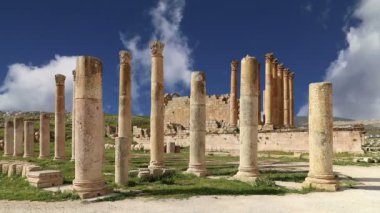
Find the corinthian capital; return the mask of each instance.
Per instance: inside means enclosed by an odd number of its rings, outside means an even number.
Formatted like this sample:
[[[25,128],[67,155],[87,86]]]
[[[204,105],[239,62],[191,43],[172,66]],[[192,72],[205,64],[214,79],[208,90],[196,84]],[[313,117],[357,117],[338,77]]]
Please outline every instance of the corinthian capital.
[[[266,56],[265,57],[266,61],[272,62],[272,61],[274,58],[274,54],[272,53],[268,53],[264,55]]]
[[[130,63],[130,62],[132,58],[132,54],[128,51],[122,50],[119,52],[120,60],[120,64],[125,64]]]
[[[152,57],[157,56],[161,56],[161,57],[163,56],[162,52],[163,54],[164,44],[162,42],[158,41],[154,41],[150,43],[151,55]]]
[[[56,74],[55,77],[56,85],[64,85],[66,77],[64,75],[60,74]]]
[[[283,71],[285,68],[283,63],[280,63],[277,68],[279,69],[277,70]]]
[[[239,61],[237,60],[232,60],[231,63],[231,71],[237,71],[238,69]]]

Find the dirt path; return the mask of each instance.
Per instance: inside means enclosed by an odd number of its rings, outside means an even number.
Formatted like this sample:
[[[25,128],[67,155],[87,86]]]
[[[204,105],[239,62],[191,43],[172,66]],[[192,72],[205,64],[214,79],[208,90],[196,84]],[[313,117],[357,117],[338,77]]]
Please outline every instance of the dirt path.
[[[181,200],[165,199],[167,200],[150,200],[141,198],[112,202],[88,203],[82,203],[78,201],[57,202],[53,203],[31,202],[0,201],[0,213],[27,212],[77,212],[84,213],[107,212],[162,212],[166,213],[179,212],[183,213],[190,212],[237,212],[241,213],[248,212],[331,212],[372,212],[380,212],[380,167],[333,166],[335,171],[355,178],[364,184],[356,189],[349,189],[333,193],[311,193],[306,195],[290,194],[284,196],[264,195],[240,196],[210,196],[194,197],[189,199]]]

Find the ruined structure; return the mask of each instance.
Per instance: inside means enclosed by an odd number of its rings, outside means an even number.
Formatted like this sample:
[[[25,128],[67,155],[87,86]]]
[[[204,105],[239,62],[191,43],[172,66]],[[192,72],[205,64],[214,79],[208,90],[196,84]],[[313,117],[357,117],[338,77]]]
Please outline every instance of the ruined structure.
[[[14,149],[13,156],[22,156],[23,154],[23,144],[24,130],[24,121],[22,117],[15,117],[14,120]]]
[[[55,74],[56,88],[56,93],[55,114],[55,153],[54,160],[64,160],[65,158],[65,81],[66,77],[64,75],[58,74],[56,76]]]
[[[34,152],[33,148],[34,142],[34,122],[32,121],[24,121],[24,158],[30,157],[34,157]]]
[[[41,159],[45,159],[50,157],[50,116],[46,113],[41,112],[40,115],[40,125],[39,144],[39,151],[40,149],[39,158]]]
[[[120,51],[120,70],[119,101],[118,130],[118,136],[115,142],[115,183],[125,185],[128,183],[128,176],[130,152],[132,140],[132,126],[131,95],[131,61],[132,57],[130,52],[124,51]]]

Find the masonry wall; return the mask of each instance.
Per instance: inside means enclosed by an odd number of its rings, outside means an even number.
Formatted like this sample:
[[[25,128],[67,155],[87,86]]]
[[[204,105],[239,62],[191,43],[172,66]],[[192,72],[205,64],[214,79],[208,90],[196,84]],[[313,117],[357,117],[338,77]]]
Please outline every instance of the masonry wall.
[[[274,151],[297,152],[308,152],[308,133],[306,129],[302,130],[296,129],[298,130],[284,131],[275,131],[259,132],[258,137],[258,151]],[[342,129],[334,129],[333,140],[333,144],[334,152],[363,153],[361,146],[364,142],[364,134],[363,130],[357,129],[344,128]],[[239,134],[206,134],[206,151],[213,151],[228,152],[234,155],[239,155]],[[184,132],[180,134],[165,135],[165,142],[174,142],[178,145],[183,146],[189,146],[188,132]],[[142,144],[147,149],[149,149],[149,138],[135,138],[135,141]]]

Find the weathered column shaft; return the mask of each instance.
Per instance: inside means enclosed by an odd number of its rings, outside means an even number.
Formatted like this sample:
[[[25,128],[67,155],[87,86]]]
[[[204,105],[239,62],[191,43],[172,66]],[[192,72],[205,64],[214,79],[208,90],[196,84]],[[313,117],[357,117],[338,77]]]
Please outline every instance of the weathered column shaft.
[[[102,195],[108,192],[106,188],[102,172],[102,167],[104,152],[104,122],[102,96],[102,64],[100,60],[94,57],[88,56],[81,56],[77,58],[75,89],[76,90],[75,103],[76,112],[75,119],[75,137],[76,143],[75,152],[75,178],[73,182],[73,189],[83,198],[92,197]]]
[[[283,89],[284,87],[284,127],[289,127],[289,79],[288,81],[289,75],[289,71],[290,70],[286,69],[284,71]]]
[[[131,59],[132,57],[130,52],[124,51],[120,51],[120,72],[119,95],[119,104],[118,127],[118,137],[116,138],[115,149],[115,183],[125,185],[128,183],[128,176],[130,153],[130,148],[132,141],[132,127],[131,120],[132,122],[131,101]]]
[[[205,162],[205,148],[206,126],[206,82],[205,77],[206,77],[204,72],[193,72],[191,76],[191,83],[190,106],[190,156],[188,172],[195,174],[198,176],[205,176],[207,172]]]
[[[323,82],[321,83],[312,83],[309,87],[309,171],[308,176],[305,181],[305,185],[307,185],[328,190],[335,191],[337,188],[337,183],[333,171],[333,135],[332,90],[332,84],[327,82]]]
[[[23,133],[24,128],[23,123],[24,121],[22,117],[17,117],[15,118],[14,119],[14,149],[13,156],[22,156],[23,154]]]
[[[279,110],[279,127],[283,127],[284,125],[284,66],[283,64],[279,64],[277,70],[277,76],[278,82],[277,80],[278,86],[278,90],[279,94],[278,98]]]
[[[6,119],[4,127],[4,156],[12,156],[14,151],[14,124],[12,120],[10,119]]]
[[[276,125],[276,128],[279,124],[279,103],[278,88],[277,69],[278,63],[278,59],[274,59],[272,65],[272,85],[273,83],[272,92],[272,120],[275,127]]]
[[[41,112],[40,115],[40,138],[39,136],[40,148],[39,146],[40,151],[39,158],[43,159],[51,157],[50,156],[50,118],[49,114]]]
[[[292,129],[295,125],[294,118],[294,82],[293,84],[294,76],[294,72],[291,72],[289,76],[289,124]]]
[[[273,86],[272,79],[272,69],[273,53],[269,53],[265,55],[266,62],[265,60],[265,91],[264,98],[265,105],[264,103],[265,109],[264,107],[265,121],[265,125],[273,125],[272,114],[272,90]]]
[[[164,77],[163,58],[163,54],[164,44],[158,41],[153,41],[150,45],[152,59],[151,82],[151,104],[150,127],[151,132],[150,143],[150,162],[149,169],[159,169],[164,167],[164,108]]]
[[[235,177],[245,179],[255,179],[259,174],[257,163],[257,151],[258,129],[257,108],[258,97],[256,84],[257,82],[256,78],[258,77],[257,62],[256,58],[249,56],[247,56],[241,60],[241,79],[240,110],[241,114],[240,119],[240,159],[239,170]]]
[[[65,76],[60,74],[56,74],[58,75],[55,75],[56,87],[56,94],[55,115],[55,153],[54,160],[64,160],[65,158],[65,80]]]
[[[238,107],[237,98],[238,92],[237,85],[238,81],[237,80],[238,66],[239,62],[237,60],[233,60],[231,63],[231,80],[230,99],[230,126],[235,127],[237,126],[238,114]]]
[[[34,144],[34,122],[30,121],[24,121],[24,158],[28,157],[32,157],[34,156],[34,152],[33,148]]]
[[[258,110],[256,111],[258,111],[257,115],[258,125],[262,125],[261,116],[261,92],[260,75],[260,67],[261,69],[260,63],[257,63],[257,71],[256,86],[258,98],[258,102],[257,104]]]
[[[72,101],[72,144],[71,161],[75,161],[75,103],[74,105],[75,101],[75,70],[72,71],[73,76],[73,80]]]

